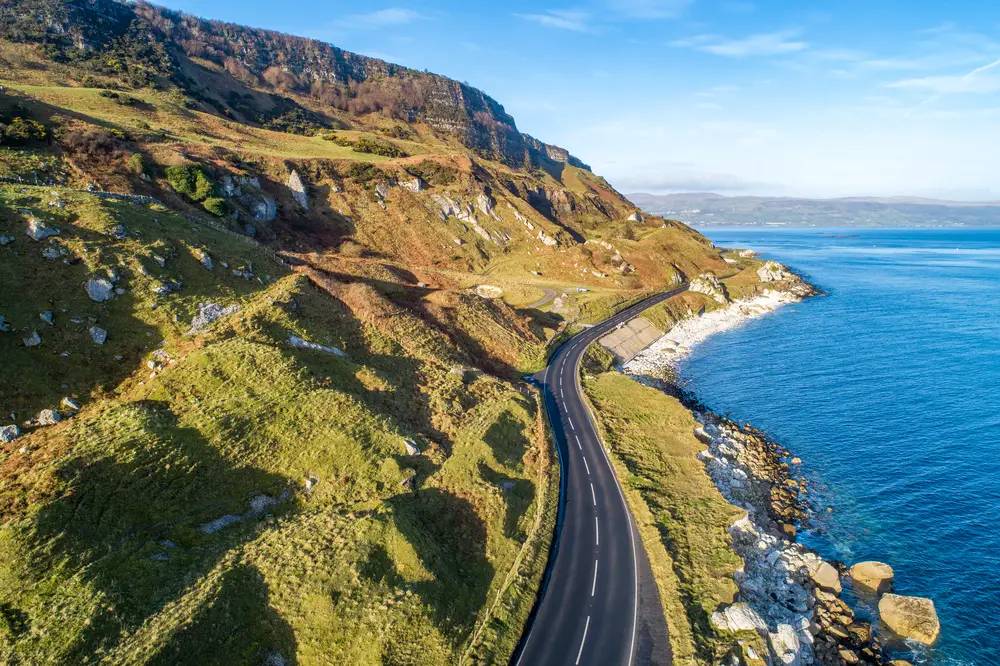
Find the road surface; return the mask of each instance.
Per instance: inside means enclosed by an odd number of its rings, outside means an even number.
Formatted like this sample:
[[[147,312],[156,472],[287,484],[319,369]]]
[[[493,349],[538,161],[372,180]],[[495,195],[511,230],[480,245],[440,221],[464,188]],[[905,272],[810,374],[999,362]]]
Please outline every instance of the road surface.
[[[559,513],[554,543],[540,597],[519,648],[511,662],[515,666],[667,666],[671,661],[667,629],[655,583],[634,522],[585,404],[579,382],[579,365],[587,346],[647,308],[686,290],[685,286],[636,304],[571,339],[553,356],[545,372],[538,376],[557,444],[562,472]]]

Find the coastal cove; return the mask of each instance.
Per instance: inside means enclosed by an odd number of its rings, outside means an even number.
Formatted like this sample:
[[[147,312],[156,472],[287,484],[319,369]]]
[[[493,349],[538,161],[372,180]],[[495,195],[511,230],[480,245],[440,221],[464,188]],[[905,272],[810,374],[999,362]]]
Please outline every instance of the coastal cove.
[[[804,462],[801,469],[810,482],[808,499],[818,514],[812,529],[799,533],[799,541],[827,558],[844,561],[881,560],[894,566],[898,593],[933,598],[941,621],[941,636],[933,648],[904,655],[915,663],[951,666],[1000,663],[1000,638],[995,635],[1000,592],[994,573],[999,563],[1000,538],[993,529],[1000,504],[1000,464],[995,436],[1000,388],[1000,323],[991,309],[1000,272],[1000,230],[772,229],[715,229],[707,233],[718,246],[751,248],[800,272],[827,295],[790,305],[699,343],[678,365],[683,383],[711,409],[738,421],[752,423]]]

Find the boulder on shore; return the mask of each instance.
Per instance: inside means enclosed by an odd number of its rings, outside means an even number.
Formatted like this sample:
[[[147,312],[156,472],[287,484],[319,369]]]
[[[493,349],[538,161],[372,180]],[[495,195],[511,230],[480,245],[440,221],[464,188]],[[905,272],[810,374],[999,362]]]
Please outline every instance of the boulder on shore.
[[[894,572],[890,565],[876,561],[866,561],[854,564],[850,569],[850,577],[858,588],[876,595],[880,595],[891,590],[894,578]]]
[[[830,592],[838,594],[843,590],[839,578],[839,574],[836,569],[826,561],[821,560],[809,566],[809,575],[813,582],[819,587]]]
[[[878,607],[881,623],[890,632],[901,638],[913,640],[928,646],[933,645],[940,633],[940,624],[933,601],[925,598],[898,595],[889,593],[883,596],[879,602]]]
[[[713,627],[720,630],[737,631],[753,631],[762,632],[767,631],[767,625],[763,618],[751,607],[746,602],[736,602],[720,611],[713,612],[710,621]]]

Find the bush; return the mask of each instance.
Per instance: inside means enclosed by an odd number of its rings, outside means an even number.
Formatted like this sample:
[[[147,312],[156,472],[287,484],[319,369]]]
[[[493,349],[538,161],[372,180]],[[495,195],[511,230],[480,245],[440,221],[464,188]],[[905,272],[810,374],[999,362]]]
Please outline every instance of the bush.
[[[354,143],[353,149],[358,152],[383,156],[388,157],[405,157],[409,154],[391,142],[374,137],[365,136]]]
[[[166,169],[166,177],[172,188],[179,193],[194,201],[200,202],[215,196],[216,190],[214,182],[201,166],[195,165],[184,165],[182,166],[171,166]]]
[[[33,141],[42,141],[47,139],[49,135],[45,126],[35,121],[19,117],[15,117],[8,124],[0,123],[0,144],[11,146],[21,145]]]
[[[147,165],[142,153],[134,153],[129,157],[128,162],[129,167],[136,173],[141,175],[147,173]]]
[[[334,132],[330,131],[328,132],[323,132],[320,136],[325,140],[330,141],[338,145],[346,147],[354,148],[354,142],[349,139],[349,138],[338,135]]]
[[[383,176],[382,171],[370,163],[360,162],[354,162],[347,168],[346,176],[360,183],[365,183]]]
[[[407,172],[422,179],[424,181],[432,185],[446,186],[456,182],[458,175],[458,170],[454,167],[432,160],[424,160],[418,164],[405,167]]]
[[[228,211],[228,205],[224,199],[216,197],[212,197],[205,199],[203,205],[206,211],[218,217],[223,217]]]
[[[96,129],[86,130],[78,130],[70,131],[60,137],[60,143],[64,150],[93,164],[108,164],[127,155],[127,151],[121,140],[120,131],[116,133]]]
[[[99,91],[98,95],[105,98],[110,99],[123,106],[135,106],[140,100],[127,94],[115,92],[107,89]]]

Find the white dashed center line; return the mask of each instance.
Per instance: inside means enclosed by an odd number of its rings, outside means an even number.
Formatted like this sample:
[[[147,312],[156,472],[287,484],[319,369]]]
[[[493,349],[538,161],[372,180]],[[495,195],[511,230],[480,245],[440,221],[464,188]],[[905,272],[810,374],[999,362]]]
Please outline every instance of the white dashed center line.
[[[595,564],[591,597],[595,596],[597,576],[598,570],[598,560],[595,559]]]
[[[588,476],[590,475],[589,464],[588,464],[586,459],[584,455],[583,460]]]
[[[594,506],[596,506],[596,496],[593,484],[591,482],[590,487],[592,495],[592,498]]]
[[[598,518],[595,514],[595,545],[599,545],[599,525]]]
[[[588,616],[586,620],[584,633],[583,636],[575,664],[578,665],[581,657],[587,634],[589,628],[590,616]]]
[[[575,427],[572,421],[571,416],[570,418],[567,414],[567,418],[571,429],[575,431]]]
[[[578,449],[582,450],[582,447],[578,436],[576,435],[574,435],[576,442],[578,446]]]

